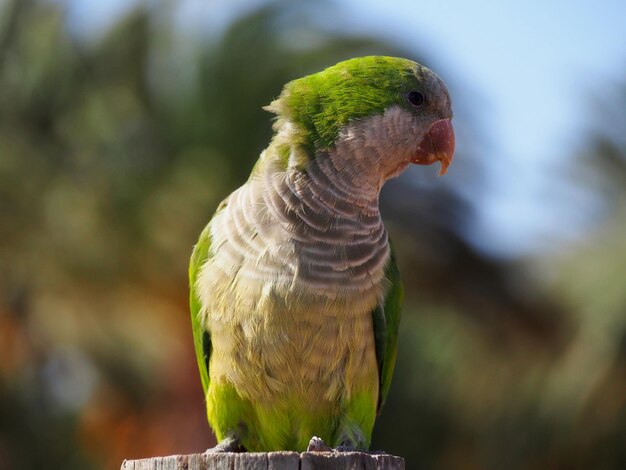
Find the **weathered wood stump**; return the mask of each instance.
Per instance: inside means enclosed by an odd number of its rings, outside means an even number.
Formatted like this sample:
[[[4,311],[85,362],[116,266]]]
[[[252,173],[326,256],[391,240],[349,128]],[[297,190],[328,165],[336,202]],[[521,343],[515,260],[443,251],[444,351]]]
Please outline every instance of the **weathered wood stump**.
[[[227,453],[176,455],[135,460],[124,460],[120,470],[347,470],[405,470],[405,463],[403,458],[383,453],[373,454],[358,452],[272,452],[268,453]]]

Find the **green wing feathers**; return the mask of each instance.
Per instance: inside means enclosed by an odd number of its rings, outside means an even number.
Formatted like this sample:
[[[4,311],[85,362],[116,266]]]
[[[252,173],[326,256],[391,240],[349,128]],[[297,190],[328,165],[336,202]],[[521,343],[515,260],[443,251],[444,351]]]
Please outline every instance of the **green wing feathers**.
[[[194,345],[200,373],[204,394],[206,395],[209,383],[209,362],[211,350],[210,336],[201,323],[199,317],[201,306],[196,290],[196,281],[201,268],[209,257],[209,253],[211,242],[208,224],[201,234],[197,244],[195,246],[191,257],[189,269],[190,299],[190,305],[192,329],[194,341]]]
[[[389,287],[383,305],[379,305],[373,312],[373,320],[375,336],[376,353],[379,373],[380,388],[379,389],[378,412],[382,409],[389,391],[397,356],[397,348],[400,314],[403,297],[403,290],[393,248],[391,246],[391,255],[385,271],[385,277],[389,283]]]

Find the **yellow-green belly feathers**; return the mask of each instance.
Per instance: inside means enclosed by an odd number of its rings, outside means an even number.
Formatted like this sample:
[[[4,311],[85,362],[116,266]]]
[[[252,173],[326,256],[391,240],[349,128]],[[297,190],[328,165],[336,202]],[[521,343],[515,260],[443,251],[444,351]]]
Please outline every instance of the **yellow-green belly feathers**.
[[[240,436],[246,448],[268,450],[289,449],[304,450],[311,437],[315,435],[337,446],[343,439],[354,437],[340,435],[349,432],[364,432],[356,439],[365,439],[371,431],[375,416],[378,393],[378,379],[371,316],[361,314],[345,318],[330,311],[314,313],[304,305],[287,310],[280,307],[260,310],[252,316],[232,318],[228,321],[210,320],[213,349],[210,366],[210,383],[207,399],[207,410],[210,421],[220,440],[226,437],[230,429],[244,427]]]

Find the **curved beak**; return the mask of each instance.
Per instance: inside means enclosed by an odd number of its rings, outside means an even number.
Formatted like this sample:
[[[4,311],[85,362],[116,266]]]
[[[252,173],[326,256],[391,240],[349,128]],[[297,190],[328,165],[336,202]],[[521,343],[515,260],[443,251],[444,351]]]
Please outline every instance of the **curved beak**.
[[[455,141],[454,131],[450,119],[442,119],[433,123],[423,137],[414,156],[411,160],[412,163],[426,165],[439,161],[441,166],[439,174],[440,176],[445,174],[454,157]]]

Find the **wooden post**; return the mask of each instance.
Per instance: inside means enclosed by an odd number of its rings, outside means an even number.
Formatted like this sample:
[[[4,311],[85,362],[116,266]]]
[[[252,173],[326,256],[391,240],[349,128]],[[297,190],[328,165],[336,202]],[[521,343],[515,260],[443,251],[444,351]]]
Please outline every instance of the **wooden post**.
[[[225,453],[176,455],[135,460],[124,460],[120,470],[345,470],[405,470],[405,463],[403,458],[383,453],[373,454],[358,452],[272,452],[268,453]]]

